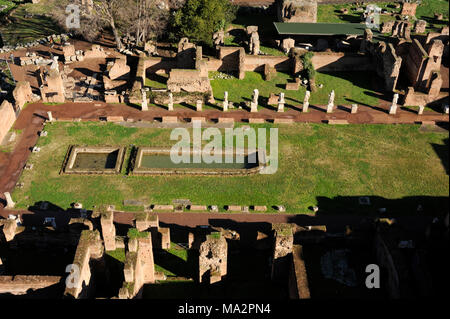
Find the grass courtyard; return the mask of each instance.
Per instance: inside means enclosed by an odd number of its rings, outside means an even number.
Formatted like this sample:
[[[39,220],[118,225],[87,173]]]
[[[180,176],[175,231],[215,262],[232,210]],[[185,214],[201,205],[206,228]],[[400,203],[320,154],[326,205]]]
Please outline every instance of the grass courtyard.
[[[423,204],[424,198],[437,207],[444,205],[449,192],[449,178],[446,165],[448,158],[448,134],[420,131],[418,125],[359,125],[333,126],[322,124],[295,124],[288,126],[279,126],[279,168],[275,174],[232,177],[172,176],[130,176],[125,174],[130,155],[130,145],[145,146],[172,146],[176,142],[169,139],[171,130],[151,128],[132,128],[110,123],[64,123],[60,122],[45,126],[49,136],[40,138],[38,144],[42,152],[31,154],[28,163],[34,163],[34,170],[25,170],[20,179],[24,187],[15,189],[13,196],[18,208],[26,208],[40,201],[46,201],[65,209],[73,202],[81,202],[87,210],[102,204],[115,204],[117,209],[142,210],[142,207],[123,207],[123,201],[133,199],[149,204],[170,204],[175,199],[190,199],[193,204],[218,205],[222,212],[225,205],[285,205],[289,213],[310,213],[309,206],[319,205],[323,213],[350,213],[365,210],[368,214],[380,207],[406,209],[402,198],[409,197],[407,203],[416,209],[418,201]],[[121,174],[111,176],[59,175],[69,145],[75,144],[93,146],[122,145],[128,148]],[[361,207],[358,203],[358,196],[373,196],[371,207]],[[275,127],[268,124],[254,127]]]

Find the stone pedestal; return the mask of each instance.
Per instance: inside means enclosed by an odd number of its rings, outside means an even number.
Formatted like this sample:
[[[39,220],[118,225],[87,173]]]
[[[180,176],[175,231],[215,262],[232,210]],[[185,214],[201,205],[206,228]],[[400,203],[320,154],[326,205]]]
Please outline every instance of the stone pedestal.
[[[358,110],[358,105],[356,104],[352,104],[351,110],[351,114],[356,114]]]

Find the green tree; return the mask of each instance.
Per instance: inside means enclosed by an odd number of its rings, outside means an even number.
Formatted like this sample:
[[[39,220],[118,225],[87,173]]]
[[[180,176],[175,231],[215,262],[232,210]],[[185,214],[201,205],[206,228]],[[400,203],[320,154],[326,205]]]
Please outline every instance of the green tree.
[[[173,36],[178,39],[182,37],[187,37],[191,40],[211,46],[213,45],[212,37],[214,33],[224,28],[234,20],[236,12],[236,7],[231,4],[229,0],[187,0],[184,6],[174,13],[172,21],[173,32]]]

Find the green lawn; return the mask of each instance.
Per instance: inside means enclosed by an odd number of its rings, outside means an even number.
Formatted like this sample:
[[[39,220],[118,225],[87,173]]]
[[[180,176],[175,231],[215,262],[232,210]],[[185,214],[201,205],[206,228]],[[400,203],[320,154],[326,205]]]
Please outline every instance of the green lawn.
[[[331,90],[335,89],[335,103],[346,105],[350,105],[354,103],[370,105],[374,106],[378,105],[378,99],[375,93],[372,89],[372,78],[365,72],[345,72],[323,73],[317,72],[316,85],[323,84],[323,88],[317,88],[316,92],[311,93],[310,104],[325,105],[328,103],[328,96]],[[306,88],[301,86],[298,91],[288,91],[284,89],[286,82],[291,81],[291,76],[285,73],[278,72],[276,77],[270,81],[264,81],[261,74],[254,72],[246,72],[245,80],[240,80],[236,78],[227,80],[219,79],[210,80],[216,101],[223,101],[224,93],[227,90],[229,94],[229,100],[235,103],[251,100],[253,91],[256,87],[259,91],[261,97],[268,98],[271,93],[279,94],[284,91],[287,104],[297,106],[301,105],[305,96]],[[260,99],[260,105],[264,107],[265,105],[264,99]],[[215,72],[210,72],[210,78],[213,78]],[[358,82],[358,86],[352,84]]]
[[[419,132],[419,125],[358,125],[336,126],[321,124],[294,124],[290,126],[279,126],[279,166],[277,174],[230,177],[129,176],[125,174],[131,145],[146,146],[172,146],[175,142],[169,140],[171,130],[148,128],[128,128],[110,123],[55,123],[45,126],[49,136],[40,138],[38,145],[42,152],[30,154],[29,162],[34,164],[33,170],[23,172],[20,180],[25,186],[12,192],[18,208],[26,208],[40,201],[48,201],[65,209],[73,202],[80,202],[88,209],[101,204],[115,204],[117,209],[131,209],[123,206],[123,199],[141,200],[149,204],[168,204],[179,198],[190,199],[194,204],[217,205],[223,210],[223,206],[232,204],[243,205],[285,205],[289,213],[309,213],[308,207],[319,204],[327,213],[344,209],[349,213],[357,209],[357,198],[345,203],[344,198],[364,195],[392,199],[415,196],[449,196],[449,178],[443,165],[448,159],[448,134]],[[97,145],[123,145],[128,147],[124,167],[120,175],[106,176],[58,175],[69,146],[74,144]],[[404,203],[397,201],[384,202],[380,199],[381,208],[394,204],[404,209]],[[328,202],[327,199],[341,196],[339,200]],[[268,123],[257,127],[274,127]],[[442,205],[436,199],[433,205]]]
[[[422,19],[427,21],[427,30],[435,32],[440,30],[443,26],[448,25],[449,19],[449,4],[448,0],[422,0],[421,4],[417,7],[416,16],[417,19]],[[361,12],[356,12],[357,6],[353,4],[324,4],[318,6],[317,22],[330,23],[357,23],[361,22]],[[401,8],[394,8],[394,2],[376,2],[377,6],[390,12],[399,13],[401,12]],[[380,22],[382,23],[391,20],[395,20],[395,17],[384,15],[380,15]],[[434,13],[442,13],[445,18],[441,21],[434,20]],[[344,8],[348,9],[348,13],[344,14],[339,10]],[[363,6],[365,8],[368,3]]]

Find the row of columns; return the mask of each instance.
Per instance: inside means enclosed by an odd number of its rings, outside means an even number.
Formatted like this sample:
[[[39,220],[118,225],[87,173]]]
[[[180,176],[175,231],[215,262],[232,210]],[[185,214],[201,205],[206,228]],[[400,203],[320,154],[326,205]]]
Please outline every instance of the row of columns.
[[[252,100],[250,104],[250,112],[254,113],[258,111],[259,89],[254,89],[252,96]],[[332,113],[335,106],[334,102],[335,98],[335,91],[333,90],[329,93],[329,98],[326,111],[328,113]],[[393,98],[392,103],[389,110],[389,115],[395,115],[397,111],[399,94],[395,93]],[[285,103],[285,93],[280,93],[278,100],[277,112],[284,112]],[[308,112],[309,106],[309,101],[311,94],[311,92],[307,90],[303,101],[303,105],[302,112]],[[224,100],[222,104],[224,113],[229,110],[230,103],[228,99],[229,94],[226,90],[224,93]],[[173,112],[173,95],[170,91],[169,95],[168,110]],[[143,92],[143,97],[142,110],[148,110],[147,104],[147,100],[146,95],[144,90]],[[198,99],[196,102],[196,111],[202,111],[203,101]],[[356,114],[358,110],[358,104],[352,104],[351,110],[351,114]],[[425,107],[422,105],[419,106],[418,114],[422,115]],[[448,105],[444,110],[445,113],[448,114]],[[49,118],[51,118],[51,112],[49,112]]]

